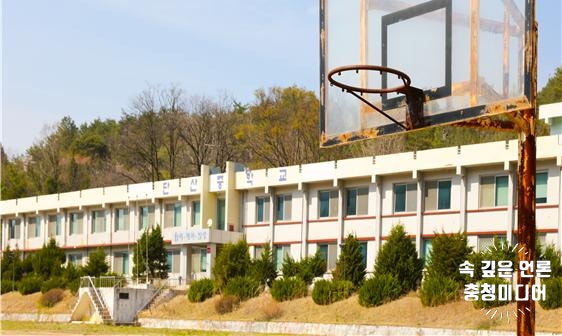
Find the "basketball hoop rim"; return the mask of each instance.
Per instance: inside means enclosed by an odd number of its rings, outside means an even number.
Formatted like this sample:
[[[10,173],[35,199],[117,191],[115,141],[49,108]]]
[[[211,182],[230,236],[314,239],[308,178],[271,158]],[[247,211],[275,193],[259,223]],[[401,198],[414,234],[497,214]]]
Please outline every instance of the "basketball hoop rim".
[[[410,77],[402,71],[384,66],[374,65],[347,65],[334,68],[328,73],[327,77],[330,84],[348,91],[358,92],[363,93],[384,94],[397,92],[402,93],[410,87],[411,81]],[[344,72],[354,71],[358,72],[359,70],[378,71],[382,74],[384,72],[394,74],[405,83],[403,85],[389,88],[382,88],[378,89],[358,87],[345,84],[334,79],[333,76],[336,74],[340,74]]]

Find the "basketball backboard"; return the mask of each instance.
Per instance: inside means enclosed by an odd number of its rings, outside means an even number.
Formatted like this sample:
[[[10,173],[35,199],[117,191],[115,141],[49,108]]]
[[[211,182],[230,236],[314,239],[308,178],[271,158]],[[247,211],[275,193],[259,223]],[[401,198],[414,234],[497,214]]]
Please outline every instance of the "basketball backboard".
[[[528,47],[532,21],[529,17],[530,0],[320,0],[321,98],[321,146],[330,146],[404,131],[403,127],[390,120],[389,117],[405,125],[408,108],[403,94],[391,93],[380,94],[364,93],[361,97],[386,113],[388,117],[374,109],[340,87],[330,85],[328,74],[335,68],[350,65],[374,65],[396,69],[410,76],[412,86],[423,90],[423,122],[407,130],[451,123],[530,108],[530,93],[531,77],[529,63],[532,48]],[[332,74],[335,80],[348,86],[367,88],[386,88],[399,86],[403,80],[394,74],[376,71],[358,70]]]

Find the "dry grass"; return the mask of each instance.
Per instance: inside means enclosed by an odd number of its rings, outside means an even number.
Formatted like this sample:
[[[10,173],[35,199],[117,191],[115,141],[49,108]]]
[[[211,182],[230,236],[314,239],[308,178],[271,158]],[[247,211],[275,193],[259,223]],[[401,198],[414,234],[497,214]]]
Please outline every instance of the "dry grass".
[[[63,299],[52,307],[47,308],[39,305],[38,302],[42,295],[40,292],[27,295],[22,295],[18,292],[12,292],[1,295],[1,313],[34,313],[57,314],[61,314],[70,313],[76,301],[77,297],[71,294],[69,290],[65,290]]]
[[[356,295],[346,299],[327,306],[316,305],[309,297],[278,303],[279,316],[271,317],[264,313],[263,308],[271,304],[272,298],[268,293],[241,303],[239,308],[231,313],[219,315],[214,311],[214,303],[218,296],[201,303],[190,303],[185,295],[176,297],[172,300],[150,311],[140,313],[144,317],[186,319],[200,319],[262,321],[268,320],[277,321],[311,322],[324,323],[348,323],[396,326],[477,329],[515,330],[516,326],[512,314],[508,324],[505,318],[501,321],[496,317],[493,321],[482,311],[473,307],[471,302],[459,301],[436,307],[424,307],[414,292],[400,299],[378,307],[366,308],[359,306]],[[554,310],[545,311],[537,304],[536,322],[537,330],[549,332],[562,332],[562,308]],[[515,311],[515,303],[506,306],[500,307],[498,312]]]

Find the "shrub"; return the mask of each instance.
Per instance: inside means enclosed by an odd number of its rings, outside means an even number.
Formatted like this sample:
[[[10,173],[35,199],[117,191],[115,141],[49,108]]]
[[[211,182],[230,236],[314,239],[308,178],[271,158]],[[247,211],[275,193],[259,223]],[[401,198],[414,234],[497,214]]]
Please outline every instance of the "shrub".
[[[102,247],[98,247],[97,249],[88,256],[88,260],[86,264],[83,268],[84,273],[89,276],[98,277],[108,272],[109,266],[106,260],[106,255],[104,250]]]
[[[326,305],[332,303],[331,298],[332,286],[332,282],[327,280],[319,280],[314,283],[312,294],[312,298],[315,303],[319,305]]]
[[[540,253],[540,258],[536,259],[545,260],[550,260],[551,271],[550,275],[552,278],[557,277],[562,277],[561,251],[556,249],[556,247],[552,244],[548,244],[545,249],[544,252]]]
[[[449,234],[436,234],[432,241],[432,250],[430,254],[427,269],[428,277],[435,278],[449,278],[461,284],[465,282],[467,278],[466,274],[461,274],[458,270],[460,265],[465,261],[468,260],[472,250],[468,245],[466,235],[461,233]],[[480,267],[475,265],[475,269]]]
[[[489,308],[502,306],[508,304],[509,302],[501,300],[500,302],[498,292],[499,294],[499,285],[506,285],[511,283],[501,278],[483,278],[479,283],[480,294],[478,300],[472,302],[475,308]],[[482,301],[482,285],[486,283],[494,287],[495,300],[491,301]]]
[[[265,303],[261,305],[260,310],[264,320],[268,321],[279,317],[282,315],[282,311],[278,303],[274,300],[270,298],[270,299],[265,302]]]
[[[474,252],[470,254],[468,258],[469,262],[474,265],[474,276],[469,278],[472,280],[482,280],[482,260],[501,261],[512,261],[513,265],[517,265],[516,260],[517,256],[515,251],[508,247],[505,242],[502,241],[496,236],[493,241],[493,246],[480,252]],[[458,281],[467,279],[467,277],[463,277],[459,275],[457,279]],[[540,255],[540,246],[537,246],[537,255]]]
[[[259,293],[259,282],[253,278],[249,276],[243,277],[236,277],[229,279],[226,285],[224,292],[225,294],[237,296],[240,300],[244,301],[250,298],[257,296]]]
[[[39,300],[39,304],[44,307],[52,307],[57,303],[63,300],[64,296],[64,290],[59,288],[53,288],[42,294]]]
[[[250,265],[250,258],[247,244],[244,240],[240,240],[235,244],[229,243],[223,246],[216,258],[214,268],[213,266],[213,271],[215,286],[219,291],[222,291],[226,285],[229,279],[239,276],[244,276],[248,273]]]
[[[29,275],[25,277],[19,282],[18,287],[18,291],[23,295],[31,294],[40,291],[42,283],[42,280],[38,277],[34,275]]]
[[[406,235],[403,225],[395,225],[392,229],[387,241],[381,248],[376,259],[375,268],[375,275],[393,275],[401,284],[401,293],[405,293],[411,290],[415,290],[422,278],[423,260],[418,258],[415,245]]]
[[[314,283],[314,287],[312,292],[312,296],[313,300],[316,304],[322,305],[326,305],[335,302],[348,298],[353,292],[354,286],[352,282],[344,280],[336,281],[319,280]]]
[[[76,295],[80,287],[80,279],[78,278],[66,283],[66,288],[70,290],[73,295]]]
[[[368,307],[377,306],[396,299],[400,297],[403,291],[402,285],[395,276],[388,274],[379,274],[374,277],[365,281],[359,290],[359,302],[361,306]]]
[[[251,261],[249,275],[256,280],[262,285],[266,285],[270,286],[272,281],[277,277],[277,273],[276,266],[273,260],[270,244],[268,243],[263,245],[263,250],[261,256],[258,258]]]
[[[54,277],[44,282],[43,282],[41,286],[41,293],[45,293],[52,289],[59,288],[65,288],[65,283],[62,277]]]
[[[419,293],[421,301],[424,306],[436,306],[444,304],[457,298],[459,294],[460,284],[451,278],[441,277],[428,277],[423,282]]]
[[[189,288],[188,294],[188,300],[191,302],[202,302],[209,298],[213,297],[214,289],[212,280],[208,279],[202,279],[200,280],[196,280],[192,282]]]
[[[307,290],[307,285],[301,278],[296,277],[294,278],[285,278],[273,281],[271,290],[271,294],[274,299],[279,302],[283,301],[290,300],[306,296]]]
[[[240,299],[238,297],[231,295],[224,295],[219,298],[215,303],[215,309],[217,313],[222,315],[223,314],[229,313],[236,309],[240,303]]]
[[[37,276],[43,279],[48,279],[54,276],[60,276],[62,273],[62,265],[65,261],[66,257],[64,252],[57,244],[55,239],[51,238],[48,244],[43,246],[34,256],[32,259],[32,263],[33,271]]]
[[[544,278],[540,281],[546,286],[546,291],[545,300],[540,300],[539,302],[540,306],[544,309],[554,309],[562,307],[562,277],[555,277],[553,278]]]
[[[362,255],[361,254],[361,248],[359,242],[353,234],[349,234],[342,247],[333,275],[334,280],[344,280],[351,281],[353,285],[358,287],[363,281],[366,273]]]
[[[1,291],[0,289],[1,294],[7,293],[17,289],[16,282],[9,280],[1,280]]]
[[[285,256],[282,267],[283,277],[298,277],[308,284],[311,284],[314,277],[318,277],[323,275],[326,271],[326,262],[322,258],[319,251],[313,256],[309,256],[297,262],[293,258],[288,255]]]

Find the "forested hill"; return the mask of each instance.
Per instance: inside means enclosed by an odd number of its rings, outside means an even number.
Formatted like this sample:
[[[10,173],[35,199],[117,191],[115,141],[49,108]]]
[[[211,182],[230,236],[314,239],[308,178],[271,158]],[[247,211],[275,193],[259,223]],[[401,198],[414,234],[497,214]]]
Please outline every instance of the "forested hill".
[[[138,95],[124,111],[119,120],[96,120],[78,125],[69,117],[64,117],[23,154],[9,158],[1,146],[1,200],[113,185],[151,181],[198,175],[201,164],[224,168],[226,161],[242,162],[252,168],[274,167],[354,157],[385,154],[404,151],[500,140],[517,137],[514,132],[492,132],[451,126],[441,127],[326,149],[319,149],[318,113],[320,104],[314,92],[297,87],[258,89],[253,104],[244,105],[225,97],[212,98],[187,95],[177,87],[172,86],[164,89],[151,88]],[[540,104],[562,101],[562,66],[539,94]],[[542,134],[546,131],[544,127],[540,127]]]

